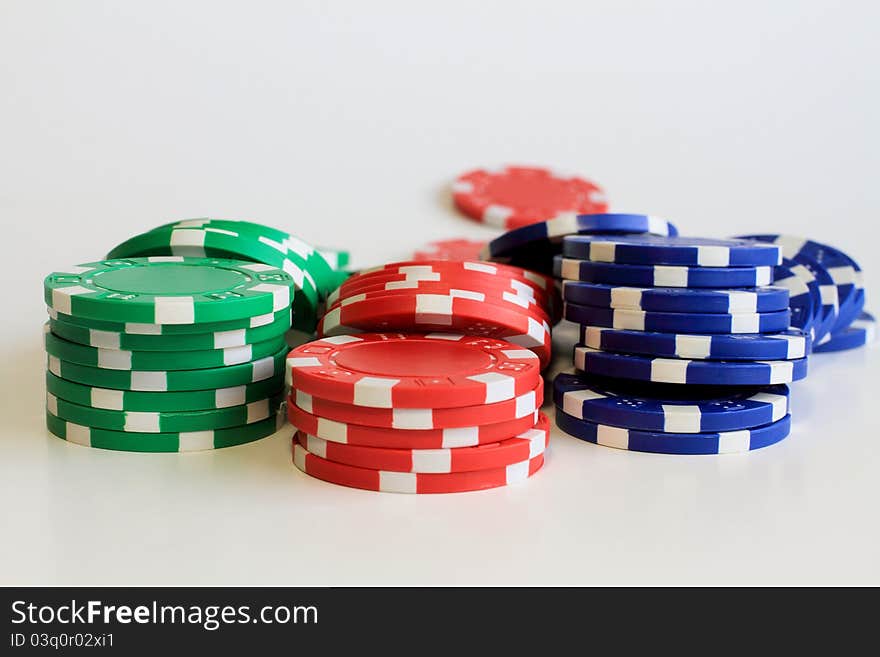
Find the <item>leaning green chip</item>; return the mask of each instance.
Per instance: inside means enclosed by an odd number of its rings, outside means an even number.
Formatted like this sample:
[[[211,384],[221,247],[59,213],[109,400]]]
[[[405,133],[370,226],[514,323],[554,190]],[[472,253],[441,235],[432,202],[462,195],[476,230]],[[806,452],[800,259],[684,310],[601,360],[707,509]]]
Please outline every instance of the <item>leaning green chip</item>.
[[[92,347],[116,350],[151,351],[197,351],[239,348],[280,337],[291,327],[288,320],[253,329],[240,329],[200,334],[166,335],[141,335],[91,329],[62,321],[52,319],[49,324],[52,333],[68,341]]]
[[[285,344],[280,350],[268,357],[239,365],[195,370],[143,371],[113,370],[68,362],[50,354],[48,358],[48,368],[51,373],[60,378],[86,385],[113,389],[152,392],[206,390],[236,386],[264,380],[275,377],[284,372],[285,357],[290,350]]]
[[[291,276],[298,291],[294,299],[294,325],[312,332],[316,319],[318,296],[316,284],[301,258],[293,253],[284,245],[268,239],[262,239],[250,233],[208,226],[204,227],[199,226],[176,228],[172,225],[155,229],[131,238],[109,251],[108,258],[127,258],[145,256],[177,256],[231,258],[250,260],[283,270]]]
[[[271,356],[286,345],[284,336],[278,336],[258,343],[222,349],[195,351],[134,351],[98,348],[71,342],[56,335],[48,329],[47,324],[45,334],[45,345],[47,353],[68,362],[111,370],[135,370],[152,371],[195,370],[221,367],[246,363]]]
[[[284,398],[283,394],[253,402],[249,404],[220,409],[164,412],[124,411],[103,409],[80,405],[57,397],[51,393],[47,393],[47,408],[52,415],[79,425],[118,431],[141,433],[169,433],[211,430],[252,424],[266,419],[274,415]]]
[[[214,430],[174,433],[135,433],[93,428],[66,421],[48,412],[46,413],[47,427],[50,433],[69,442],[96,448],[126,451],[145,452],[179,452],[209,450],[233,446],[255,441],[273,434],[284,426],[285,412],[283,404],[279,411],[265,420],[246,425]]]
[[[45,299],[48,306],[59,313],[110,321],[165,324],[195,324],[239,319],[276,312],[290,306],[293,300],[294,277],[280,269],[266,264],[214,258],[191,258],[178,256],[108,260],[76,266],[65,272],[57,272],[48,276],[44,283]]]
[[[51,319],[60,321],[88,329],[147,336],[166,336],[187,335],[260,328],[271,324],[278,326],[285,324],[289,326],[291,322],[291,309],[287,308],[277,312],[241,319],[217,322],[209,322],[198,324],[173,324],[129,323],[90,319],[63,314],[49,308],[48,312]]]
[[[205,410],[226,408],[248,404],[277,395],[284,389],[284,377],[283,372],[261,381],[211,390],[149,392],[120,390],[85,385],[60,378],[46,371],[46,390],[58,398],[83,406],[118,411],[169,412]]]

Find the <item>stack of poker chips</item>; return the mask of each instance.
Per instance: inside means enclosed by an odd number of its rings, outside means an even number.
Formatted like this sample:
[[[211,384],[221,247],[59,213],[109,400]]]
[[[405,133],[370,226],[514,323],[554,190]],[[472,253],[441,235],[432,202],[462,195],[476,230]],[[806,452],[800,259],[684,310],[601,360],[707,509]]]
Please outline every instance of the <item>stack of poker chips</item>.
[[[50,316],[44,335],[48,355],[47,388],[47,424],[50,432],[68,441],[97,448],[145,452],[188,451],[212,449],[250,442],[275,433],[283,422],[285,335],[290,326],[295,281],[288,272],[260,263],[204,257],[163,256],[109,260],[80,265],[49,275],[43,285]]]
[[[293,305],[293,328],[308,335],[313,335],[322,301],[348,277],[345,267],[348,263],[347,252],[314,247],[287,232],[269,226],[247,221],[202,218],[185,220],[162,225],[144,233],[135,236],[114,247],[107,255],[107,259],[173,255],[177,256],[229,258],[260,263],[280,269],[292,276],[297,293]]]
[[[579,341],[574,350],[575,375],[560,374],[553,384],[558,426],[569,434],[594,443],[630,450],[684,454],[701,454],[752,450],[783,440],[790,431],[788,383],[806,377],[815,312],[810,305],[792,321],[789,287],[772,286],[775,267],[783,265],[780,247],[753,241],[649,236],[578,236],[564,237],[561,254],[554,258],[555,273],[563,279],[564,317],[579,325]]]
[[[320,339],[293,349],[288,360],[290,379],[289,419],[297,430],[293,442],[294,463],[306,473],[329,482],[376,491],[422,493],[461,492],[512,484],[527,478],[542,466],[549,435],[549,422],[538,410],[544,401],[541,371],[551,359],[551,323],[562,312],[553,279],[514,267],[469,261],[421,261],[390,264],[354,275],[327,299],[327,310],[317,326]]]
[[[296,429],[293,439],[293,462],[305,474],[334,484],[375,491],[405,493],[449,493],[479,490],[522,482],[542,467],[549,438],[549,419],[538,411],[544,398],[540,359],[534,352],[500,339],[441,333],[364,333],[329,337],[304,344],[290,352],[287,362],[291,393],[287,408],[290,421]]]
[[[318,337],[328,337],[360,332],[416,332],[437,331],[502,339],[535,352],[544,367],[549,362],[552,348],[550,327],[561,315],[561,305],[553,279],[545,275],[510,266],[483,262],[438,260],[398,262],[362,271],[347,280],[327,298],[325,313],[318,323]]]

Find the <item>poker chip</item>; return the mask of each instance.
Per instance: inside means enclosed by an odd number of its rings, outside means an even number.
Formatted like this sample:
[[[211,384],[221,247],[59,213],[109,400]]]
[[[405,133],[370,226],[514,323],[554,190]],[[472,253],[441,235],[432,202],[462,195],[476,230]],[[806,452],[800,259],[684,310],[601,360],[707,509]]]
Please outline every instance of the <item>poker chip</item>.
[[[521,483],[540,469],[544,463],[544,453],[532,459],[500,468],[443,474],[431,473],[396,472],[361,468],[326,460],[310,452],[294,439],[293,460],[297,468],[312,477],[343,486],[381,492],[425,494],[454,493],[476,491]]]
[[[111,259],[124,258],[128,259],[146,256],[176,256],[230,258],[249,261],[283,271],[299,293],[293,296],[294,327],[310,332],[314,330],[319,298],[318,287],[309,268],[307,259],[289,248],[289,243],[256,234],[251,228],[235,225],[243,222],[224,222],[222,228],[211,221],[205,226],[204,220],[194,220],[197,224],[177,227],[173,224],[160,227],[133,237],[112,249],[107,257]]]
[[[189,370],[147,371],[117,370],[68,362],[52,355],[48,356],[47,369],[57,377],[85,385],[121,390],[152,392],[210,390],[249,384],[283,375],[285,357],[289,350],[286,345],[270,356],[245,363],[224,367]]]
[[[217,449],[239,445],[258,440],[274,434],[283,426],[284,410],[282,409],[266,419],[246,425],[212,430],[172,433],[147,433],[109,430],[85,426],[64,420],[47,411],[46,415],[47,427],[50,433],[69,442],[84,446],[104,449],[139,452],[184,452]]]
[[[486,470],[504,467],[528,460],[544,453],[550,437],[550,422],[546,415],[540,414],[540,419],[535,426],[511,438],[492,443],[469,447],[438,449],[393,449],[358,446],[329,441],[300,432],[296,434],[296,441],[309,452],[329,461],[374,470],[420,473],[447,473]]]
[[[50,274],[44,281],[45,300],[48,306],[59,313],[109,321],[164,324],[195,324],[236,319],[277,312],[289,307],[293,298],[293,278],[282,270],[259,263],[248,263],[210,258],[169,257],[134,258],[88,263]]]
[[[218,409],[190,411],[156,412],[117,410],[111,410],[80,405],[57,397],[51,393],[47,393],[47,409],[53,416],[83,426],[135,433],[163,433],[192,432],[240,426],[264,420],[274,415],[283,400],[283,395],[263,399],[244,405]]]
[[[640,288],[565,280],[563,284],[563,297],[566,301],[581,305],[617,309],[641,310],[656,312],[733,314],[740,313],[762,313],[783,310],[789,307],[790,288],[786,286],[770,286],[737,290],[721,290],[694,288]]]
[[[533,352],[502,340],[473,336],[442,334],[411,334],[365,334],[330,337],[307,343],[291,351],[287,358],[291,387],[320,398],[354,405],[381,408],[437,408],[489,404],[511,399],[534,390],[540,379],[540,362]]]
[[[442,429],[409,429],[374,427],[352,423],[346,423],[319,417],[302,409],[290,402],[287,406],[288,419],[293,426],[304,433],[332,442],[369,447],[397,449],[444,449],[468,447],[493,443],[521,434],[535,426],[539,419],[539,411],[513,420],[476,426],[446,428]]]
[[[467,261],[458,262],[446,261],[418,262],[409,261],[391,264],[361,271],[357,276],[351,278],[336,291],[328,296],[328,304],[332,304],[342,296],[361,291],[379,284],[388,284],[396,282],[400,285],[413,282],[439,282],[445,280],[468,280],[475,284],[488,284],[495,279],[497,287],[512,287],[522,294],[527,294],[530,289],[533,295],[541,294],[550,295],[554,289],[554,282],[548,276],[516,267],[494,263]]]
[[[787,269],[806,284],[809,289],[815,307],[812,334],[815,342],[825,336],[836,321],[838,312],[838,299],[837,288],[827,271],[813,259],[806,256],[800,255],[796,261],[784,257],[782,267]],[[779,267],[775,267],[774,274],[785,271]],[[786,285],[785,278],[778,284]]]
[[[239,220],[201,218],[178,221],[169,225],[158,227],[153,231],[161,231],[167,228],[180,229],[213,229],[230,231],[250,236],[262,243],[277,247],[282,246],[287,250],[286,256],[301,265],[304,273],[314,282],[319,295],[326,295],[334,282],[333,271],[339,268],[331,265],[331,260],[338,262],[341,252],[330,255],[330,260],[324,257],[325,251],[315,248],[287,232],[261,224]]]
[[[563,316],[570,321],[583,325],[641,331],[692,334],[743,334],[766,333],[782,331],[789,327],[791,313],[788,309],[765,313],[708,314],[694,313],[669,313],[638,310],[601,308],[566,303]]]
[[[350,263],[350,254],[348,251],[321,246],[317,246],[315,249],[333,270],[337,272],[345,269]]]
[[[535,412],[543,403],[543,380],[539,380],[538,385],[531,391],[507,400],[486,404],[445,408],[381,408],[358,406],[319,398],[299,390],[291,390],[291,402],[308,413],[339,422],[398,429],[438,429],[499,423],[526,417]]]
[[[454,182],[452,188],[454,203],[463,214],[479,222],[506,229],[510,229],[551,219],[606,211],[607,205],[604,193],[595,183],[573,175],[539,167],[507,166],[499,169],[476,169],[461,175]]]
[[[347,299],[324,315],[318,326],[319,337],[335,336],[363,332],[454,332],[494,338],[502,338],[517,345],[535,351],[544,367],[549,361],[551,353],[550,327],[545,319],[513,304],[508,308],[486,302],[484,296],[476,295],[467,297],[433,294],[415,294],[403,296],[361,300],[355,297]]]
[[[848,327],[839,332],[830,334],[827,340],[814,347],[813,353],[826,353],[844,351],[864,346],[876,340],[876,320],[870,313],[862,312],[859,317]]]
[[[390,302],[431,296],[452,299],[470,299],[491,306],[506,307],[513,310],[520,309],[548,324],[551,320],[544,304],[540,304],[534,297],[517,294],[515,291],[470,285],[465,289],[444,283],[421,283],[413,289],[380,289],[364,291],[343,297],[326,309],[326,314],[353,303],[362,303],[374,304],[378,302]]]
[[[209,390],[145,392],[112,389],[86,385],[63,379],[47,371],[46,376],[46,391],[59,398],[81,406],[118,411],[169,412],[184,411],[193,411],[226,408],[245,405],[274,396],[284,389],[284,380],[280,373],[276,376],[252,383]]]
[[[777,443],[789,435],[791,427],[790,414],[771,424],[759,427],[729,432],[707,433],[675,433],[642,431],[604,425],[572,417],[557,408],[556,419],[557,426],[569,435],[594,444],[625,450],[668,454],[691,455],[737,453],[759,449]]]
[[[525,226],[509,231],[488,243],[481,253],[482,259],[505,263],[548,274],[553,274],[553,257],[562,253],[562,240],[566,235],[587,234],[641,234],[678,235],[677,228],[669,222],[658,217],[634,214],[606,214],[581,214],[575,217],[566,216]]]
[[[828,274],[837,290],[838,314],[834,323],[827,329],[826,334],[844,328],[857,317],[861,310],[858,304],[858,291],[863,288],[863,282],[861,268],[851,257],[839,250],[825,244],[792,235],[763,234],[741,236],[742,239],[749,239],[777,245],[782,248],[783,256],[797,262],[808,260],[816,264]]]
[[[195,351],[132,351],[91,347],[65,340],[51,332],[46,324],[45,329],[45,346],[47,353],[67,362],[110,370],[135,370],[150,371],[195,370],[242,364],[269,357],[286,346],[284,335],[254,344],[215,350]]]
[[[772,284],[772,267],[695,267],[658,265],[654,266],[606,263],[572,259],[554,256],[554,274],[563,279],[628,286],[650,287],[713,288],[719,289],[759,287]]]
[[[205,351],[241,347],[282,337],[290,327],[289,315],[282,315],[280,321],[255,328],[246,328],[194,334],[164,335],[148,335],[92,329],[57,319],[50,320],[49,327],[53,334],[68,341],[91,347],[116,350],[155,351]]]
[[[440,260],[467,261],[478,260],[487,242],[464,239],[452,239],[432,242],[413,253],[412,260],[417,261],[425,260],[429,261]]]
[[[564,237],[562,252],[564,257],[599,262],[644,265],[669,265],[711,267],[771,266],[781,264],[782,257],[780,248],[775,245],[745,240],[723,240],[675,236],[640,235],[636,236],[609,236],[574,235]]]
[[[639,430],[678,433],[703,433],[749,429],[781,420],[789,411],[789,388],[785,384],[759,388],[733,389],[726,387],[684,386],[673,384],[644,384],[636,382],[622,382],[590,376],[561,373],[554,380],[554,404],[568,415],[580,419],[613,426]]]
[[[802,277],[791,268],[783,264],[774,268],[774,287],[785,289],[788,293],[788,304],[791,314],[790,324],[792,328],[796,328],[815,336],[815,328],[821,313],[821,300],[820,289],[813,276],[805,268],[806,277]]]
[[[800,330],[792,329],[776,333],[763,335],[749,334],[735,334],[697,335],[647,332],[587,326],[581,326],[580,331],[580,342],[592,348],[610,352],[639,354],[662,357],[693,359],[728,360],[788,360],[804,358],[810,353],[812,342],[807,334]]]
[[[174,324],[132,323],[97,320],[64,314],[48,308],[49,319],[91,330],[149,336],[185,336],[232,331],[255,329],[271,325],[278,327],[285,325],[290,326],[291,320],[291,308],[286,308],[276,312],[234,320],[196,324]]]
[[[807,373],[807,358],[770,361],[721,361],[657,358],[628,354],[606,352],[583,345],[576,345],[574,352],[574,365],[577,370],[589,374],[663,383],[711,385],[766,385],[788,383],[806,378]]]
[[[437,280],[428,280],[413,278],[402,280],[360,280],[352,289],[335,291],[327,301],[327,308],[336,306],[341,300],[362,294],[369,293],[376,295],[381,292],[392,293],[398,292],[447,293],[453,289],[468,289],[477,288],[481,291],[491,292],[496,295],[517,295],[545,309],[550,306],[550,298],[546,293],[518,280],[503,277],[480,280],[471,275],[448,274],[439,276]]]

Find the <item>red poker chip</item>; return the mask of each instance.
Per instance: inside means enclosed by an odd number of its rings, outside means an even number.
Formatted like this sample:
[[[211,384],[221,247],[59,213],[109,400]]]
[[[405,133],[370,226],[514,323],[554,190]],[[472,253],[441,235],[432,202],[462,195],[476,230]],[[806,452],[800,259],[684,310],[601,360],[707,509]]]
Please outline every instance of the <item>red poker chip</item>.
[[[508,230],[530,224],[570,215],[604,213],[607,209],[606,198],[601,188],[589,180],[540,167],[508,166],[497,170],[479,169],[468,172],[458,177],[453,184],[453,200],[460,211],[474,220]]]
[[[320,337],[354,334],[361,332],[458,332],[486,337],[502,338],[517,345],[534,350],[544,367],[549,362],[551,354],[550,326],[545,319],[512,303],[504,305],[453,295],[427,294],[413,294],[371,299],[347,298],[326,313],[319,323],[318,332]]]
[[[517,435],[533,427],[538,421],[538,411],[524,417],[509,421],[478,426],[416,430],[383,428],[341,422],[318,417],[303,410],[291,403],[286,405],[289,421],[296,428],[303,432],[326,440],[344,444],[393,449],[428,449],[461,448],[497,442]]]
[[[540,378],[541,365],[535,353],[499,339],[451,334],[358,334],[324,338],[297,347],[287,355],[287,367],[290,387],[324,399],[353,405],[380,408],[436,408],[488,404],[514,398],[535,388]]]
[[[298,469],[312,477],[343,486],[381,492],[429,494],[468,492],[499,487],[524,482],[544,465],[544,453],[529,460],[500,468],[464,472],[444,473],[427,473],[395,472],[356,467],[333,462],[311,453],[294,439],[293,450],[293,462]]]
[[[516,436],[498,442],[478,446],[449,449],[390,449],[341,444],[306,434],[300,431],[296,435],[296,440],[311,453],[333,462],[364,468],[397,472],[428,473],[447,473],[494,469],[525,461],[544,453],[550,437],[550,422],[546,415],[540,414],[539,424]]]
[[[419,261],[449,260],[456,261],[479,260],[482,249],[486,246],[487,242],[464,239],[452,239],[429,243],[413,253],[412,260]]]
[[[290,401],[312,415],[340,422],[395,429],[419,430],[477,426],[509,421],[529,416],[543,404],[543,380],[539,378],[539,383],[533,390],[509,400],[487,404],[448,408],[395,408],[391,409],[357,406],[315,397],[300,390],[291,390]]]
[[[501,288],[511,288],[522,294],[535,296],[537,298],[548,298],[554,294],[556,289],[554,281],[550,277],[530,271],[504,265],[499,267],[496,263],[472,262],[452,262],[434,261],[429,263],[410,263],[396,266],[392,269],[382,269],[368,270],[351,277],[341,286],[327,297],[327,304],[333,304],[341,297],[372,288],[378,285],[389,286],[393,284],[404,285],[448,281],[471,281],[473,285],[491,285]]]
[[[454,299],[463,298],[481,302],[487,304],[524,312],[546,323],[550,323],[549,308],[533,297],[522,295],[510,290],[474,285],[461,286],[444,282],[418,284],[415,288],[387,289],[383,286],[375,290],[367,290],[343,296],[335,302],[327,306],[325,313],[352,303],[365,302],[374,303],[381,300],[388,300],[419,296],[432,295]]]
[[[549,292],[554,288],[554,279],[550,276],[515,266],[498,263],[475,260],[467,261],[408,261],[391,263],[377,267],[362,270],[342,284],[347,288],[368,277],[386,277],[422,278],[426,280],[438,280],[437,275],[456,273],[478,276],[506,277],[522,281],[538,290]]]

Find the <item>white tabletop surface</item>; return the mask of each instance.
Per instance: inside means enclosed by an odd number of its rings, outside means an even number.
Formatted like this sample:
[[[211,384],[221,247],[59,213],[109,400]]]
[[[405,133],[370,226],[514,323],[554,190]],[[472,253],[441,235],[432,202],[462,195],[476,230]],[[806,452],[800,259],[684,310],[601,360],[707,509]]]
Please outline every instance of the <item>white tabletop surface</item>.
[[[762,231],[802,234],[842,247],[863,263],[869,291],[880,287],[877,257],[880,186],[877,3],[542,2],[515,9],[510,2],[370,3],[80,3],[0,1],[0,216],[4,253],[3,320],[0,584],[639,584],[880,583],[880,442],[877,399],[878,349],[813,357],[809,379],[793,387],[794,434],[777,446],[746,455],[678,457],[632,453],[594,446],[554,432],[546,468],[525,485],[479,493],[421,497],[350,490],[310,479],[291,466],[289,428],[255,444],[207,453],[148,455],[86,449],[51,437],[44,428],[43,276],[69,264],[94,260],[124,238],[162,222],[196,216],[252,218],[290,230],[313,243],[348,247],[358,267],[401,258],[429,240],[453,237],[489,238],[497,233],[458,216],[449,206],[448,183],[462,169],[505,162],[546,164],[583,173],[604,185],[615,209],[668,216],[687,234],[713,236]]]

